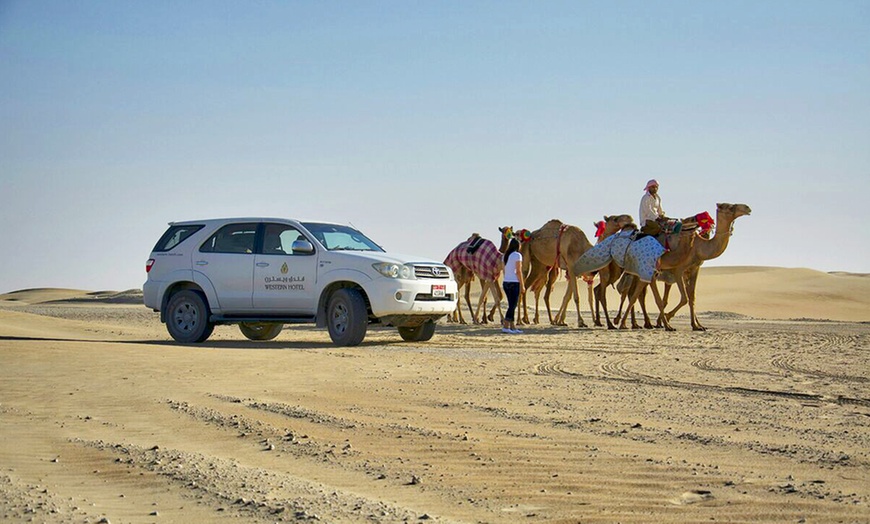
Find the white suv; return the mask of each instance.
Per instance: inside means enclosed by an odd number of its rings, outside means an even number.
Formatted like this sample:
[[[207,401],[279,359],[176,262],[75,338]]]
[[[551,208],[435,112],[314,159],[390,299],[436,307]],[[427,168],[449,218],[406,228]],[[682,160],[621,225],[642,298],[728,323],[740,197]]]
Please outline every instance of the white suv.
[[[457,285],[449,268],[442,263],[415,259],[388,253],[356,229],[339,224],[266,218],[238,218],[173,222],[155,246],[146,265],[147,279],[143,287],[145,305],[160,313],[170,335],[179,342],[202,342],[208,338],[217,324],[239,323],[242,334],[252,340],[269,340],[277,336],[287,323],[315,323],[320,327],[326,326],[334,344],[345,346],[357,345],[363,340],[369,323],[395,326],[405,341],[426,341],[434,335],[436,320],[454,310],[456,304]]]

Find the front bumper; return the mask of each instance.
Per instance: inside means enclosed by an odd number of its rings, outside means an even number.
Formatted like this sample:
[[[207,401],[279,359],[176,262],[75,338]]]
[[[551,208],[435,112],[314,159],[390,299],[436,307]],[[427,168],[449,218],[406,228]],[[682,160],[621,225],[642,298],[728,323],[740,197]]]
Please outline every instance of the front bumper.
[[[379,279],[370,283],[369,287],[364,290],[368,296],[373,315],[379,318],[394,316],[424,316],[435,318],[451,313],[455,309],[458,296],[458,291],[456,282],[452,280],[393,280]],[[433,285],[445,285],[445,297],[433,297]],[[388,283],[393,285],[384,285]]]

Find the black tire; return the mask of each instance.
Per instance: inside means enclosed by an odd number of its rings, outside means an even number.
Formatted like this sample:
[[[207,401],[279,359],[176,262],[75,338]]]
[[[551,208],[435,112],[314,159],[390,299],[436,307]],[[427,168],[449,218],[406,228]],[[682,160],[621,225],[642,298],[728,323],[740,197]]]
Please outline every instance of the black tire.
[[[333,343],[340,346],[355,346],[361,343],[367,333],[368,317],[365,301],[362,295],[358,290],[349,288],[342,288],[333,293],[329,300],[326,313],[328,330]]]
[[[199,292],[188,290],[182,290],[171,297],[167,305],[166,320],[167,329],[172,338],[179,342],[186,343],[199,343],[204,341],[213,333],[214,325],[209,320],[210,313],[204,298]]]
[[[283,324],[266,322],[243,322],[239,324],[240,331],[243,335],[250,340],[257,341],[265,341],[272,340],[280,334],[284,326]]]
[[[398,331],[403,340],[410,342],[424,342],[430,340],[434,335],[436,327],[435,322],[426,322],[420,325],[412,327],[398,327]]]

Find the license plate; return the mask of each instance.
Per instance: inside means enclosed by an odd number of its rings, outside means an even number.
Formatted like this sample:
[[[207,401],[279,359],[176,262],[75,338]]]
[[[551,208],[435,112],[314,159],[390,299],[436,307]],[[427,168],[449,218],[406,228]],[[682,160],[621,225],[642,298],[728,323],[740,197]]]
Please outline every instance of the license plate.
[[[446,296],[446,285],[432,285],[432,291],[431,293],[434,298],[442,298]]]

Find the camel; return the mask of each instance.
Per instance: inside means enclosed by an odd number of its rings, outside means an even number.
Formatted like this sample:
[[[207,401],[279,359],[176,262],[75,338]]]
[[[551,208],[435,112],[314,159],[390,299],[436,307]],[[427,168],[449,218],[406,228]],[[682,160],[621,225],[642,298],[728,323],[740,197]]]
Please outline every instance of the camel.
[[[608,329],[614,329],[615,327],[611,322],[609,316],[606,299],[606,288],[611,285],[614,285],[622,274],[622,268],[614,262],[598,271],[599,283],[593,290],[594,304],[593,321],[595,326],[602,327],[600,319],[599,306],[603,307]],[[629,215],[613,215],[611,216],[605,216],[603,221],[595,222],[597,242],[600,242],[633,223],[633,218]]]
[[[582,230],[575,226],[565,224],[558,220],[550,220],[543,227],[532,233],[529,242],[529,252],[533,271],[536,264],[553,270],[566,269],[569,283],[560,308],[555,318],[551,322],[556,325],[566,325],[565,320],[567,313],[568,304],[573,297],[578,317],[578,327],[587,327],[580,313],[579,294],[577,280],[578,275],[573,271],[573,262],[589,249],[592,245]],[[545,303],[549,304],[549,290],[545,295]]]
[[[672,330],[669,321],[682,306],[689,302],[692,329],[701,331],[706,329],[698,321],[694,307],[694,295],[700,266],[704,261],[720,256],[727,247],[736,217],[752,214],[750,207],[744,204],[721,204],[717,205],[717,234],[709,238],[699,232],[691,231],[685,232],[680,236],[690,235],[690,241],[681,243],[673,248],[661,261],[659,272],[667,277],[665,288],[666,293],[665,297],[660,297],[654,278],[652,287],[659,309],[658,326],[663,326],[668,330]],[[671,311],[665,314],[666,296],[672,284],[677,284],[681,294],[681,302]],[[631,290],[632,298],[642,296],[646,286],[641,283]],[[633,301],[629,299],[629,305],[621,325],[624,326],[627,313],[633,305]]]
[[[707,212],[702,212],[680,220],[682,233],[694,232],[702,238],[707,238],[715,222]],[[619,280],[616,287],[621,297],[619,309],[613,323],[618,323],[621,316],[626,299],[633,291],[637,283],[635,275],[623,274]],[[638,299],[644,318],[644,329],[650,329],[654,327],[651,322],[645,304],[646,290],[642,290]],[[633,307],[630,311],[626,311],[626,315],[631,314],[632,328],[636,330],[640,328],[635,317],[635,312]],[[674,254],[665,261],[677,260],[688,254]],[[662,301],[666,304],[670,286],[666,285]],[[660,319],[656,327],[662,327],[664,323]],[[681,245],[686,248],[692,244],[685,242]],[[676,283],[676,279],[671,277],[670,284]],[[664,242],[664,236],[659,235],[659,241]],[[662,276],[659,272],[656,276]]]
[[[695,292],[701,265],[706,261],[716,258],[722,254],[726,249],[733,231],[734,222],[738,217],[751,215],[751,208],[744,204],[717,203],[715,234],[710,239],[699,235],[695,240],[688,256],[678,265],[663,272],[665,287],[663,300],[666,305],[668,294],[672,285],[684,283],[684,287],[680,288],[681,294],[681,300],[671,311],[662,314],[669,321],[681,307],[688,303],[690,310],[690,317],[693,330],[702,331],[706,330],[697,319],[695,308]]]
[[[668,239],[670,250],[664,253],[659,259],[657,265],[658,270],[670,269],[679,266],[687,258],[698,235],[692,231],[687,231],[682,233],[670,235]],[[626,312],[622,317],[620,324],[620,329],[625,329],[629,310],[633,309],[634,304],[645,291],[649,285],[652,289],[662,323],[666,331],[676,330],[670,325],[669,320],[664,314],[664,303],[655,284],[655,274],[648,280],[635,273],[626,271],[635,275],[635,281],[630,291]],[[676,283],[684,290],[684,281],[679,277]]]
[[[499,229],[502,234],[501,245],[504,249],[511,237],[516,236],[520,241],[523,258],[523,270],[525,277],[526,291],[531,290],[535,295],[535,309],[534,324],[539,323],[539,302],[541,290],[546,289],[544,298],[550,324],[563,324],[569,298],[564,299],[559,315],[554,319],[551,311],[549,298],[560,273],[559,266],[567,267],[565,260],[573,260],[571,248],[561,248],[562,253],[569,253],[561,265],[554,264],[557,248],[555,240],[560,236],[559,230],[564,226],[564,231],[570,230],[575,242],[586,244],[580,254],[590,245],[585,235],[578,227],[563,225],[559,220],[551,220],[540,229],[534,232],[529,232],[525,229],[514,231],[510,225]],[[604,238],[618,231],[625,225],[633,221],[630,215],[611,215],[594,225],[598,228],[596,236]],[[521,297],[523,312],[521,319],[523,323],[530,324],[525,293]],[[590,296],[590,310],[594,316],[593,304]],[[579,318],[579,296],[574,300],[577,304]],[[578,323],[581,327],[585,327],[580,316]],[[553,253],[550,259],[549,251]]]
[[[654,279],[657,266],[674,267],[689,253],[686,246],[694,240],[695,234],[691,232],[672,234],[658,238],[646,235],[636,238],[635,231],[627,229],[601,242],[577,260],[572,267],[575,273],[595,271],[607,266],[614,261],[628,274],[634,274],[639,282],[632,290],[628,300],[628,312],[641,294]],[[652,288],[661,314],[663,310],[663,303],[656,287]],[[663,318],[665,330],[673,330],[667,319]],[[620,328],[624,330],[627,314],[622,317]]]
[[[498,283],[498,279],[503,269],[502,255],[491,241],[483,238],[475,233],[468,240],[457,245],[445,258],[444,263],[453,270],[455,274],[463,268],[480,280],[482,289],[477,308],[472,314],[472,321],[476,324],[481,323],[486,324],[488,319],[486,315],[485,304],[487,293],[491,293],[496,305],[500,305],[501,293]],[[471,280],[466,276],[466,288],[470,287]],[[481,318],[480,311],[484,307],[484,313]]]
[[[471,288],[471,284],[475,279],[473,272],[458,263],[451,267],[454,273],[454,277],[457,283],[458,295],[460,298],[457,302],[457,306],[453,313],[446,318],[448,322],[467,324],[462,315],[461,306],[461,299],[463,288],[466,303],[471,315],[474,316],[474,309],[471,304],[470,296]],[[489,321],[493,321],[496,310],[500,308],[500,302],[492,306],[487,317]],[[485,296],[486,290],[481,282],[481,293]],[[484,308],[487,306],[484,301]]]

